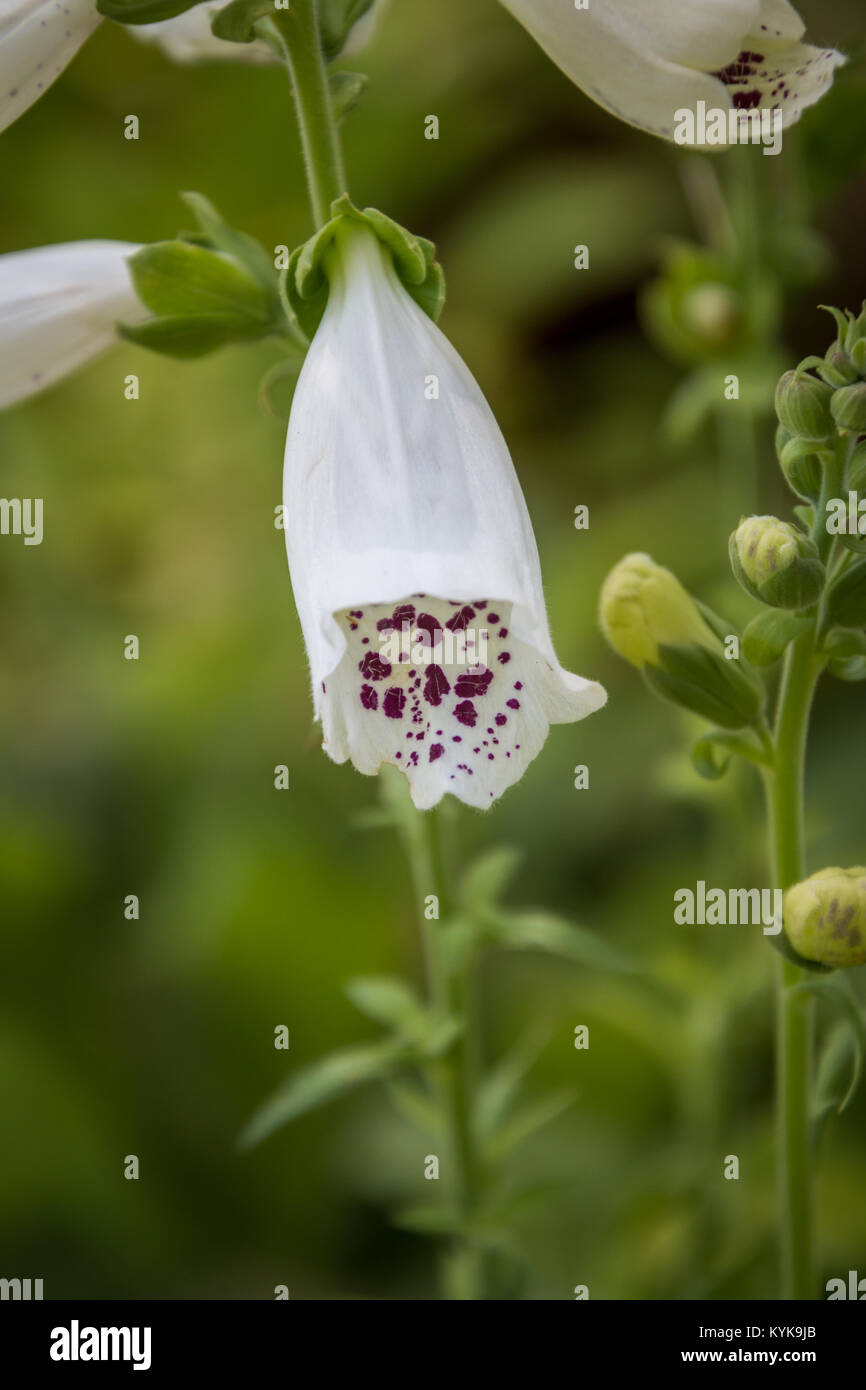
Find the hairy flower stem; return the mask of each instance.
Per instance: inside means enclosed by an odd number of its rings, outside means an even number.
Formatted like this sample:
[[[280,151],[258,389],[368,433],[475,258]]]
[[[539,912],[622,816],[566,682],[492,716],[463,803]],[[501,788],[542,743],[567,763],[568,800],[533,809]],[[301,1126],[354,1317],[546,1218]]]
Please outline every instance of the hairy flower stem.
[[[813,1299],[813,1230],[811,1108],[813,1029],[813,998],[797,988],[808,974],[793,962],[780,958],[778,973],[777,1024],[777,1129],[782,1297],[788,1299]],[[804,767],[810,708],[820,665],[815,652],[814,626],[792,644],[786,655],[775,728],[775,769],[766,776],[774,886],[784,890],[805,876],[804,821]]]
[[[288,67],[299,126],[310,201],[316,228],[320,227],[329,219],[331,202],[347,191],[346,178],[340,140],[332,104],[327,70],[321,46],[316,0],[293,0],[290,8],[258,23],[255,28],[282,56]]]
[[[482,1253],[465,1231],[477,1213],[482,1178],[473,1125],[472,1049],[471,1020],[467,1015],[471,962],[452,976],[442,959],[441,934],[449,915],[448,877],[444,871],[442,837],[442,812],[419,813],[413,809],[404,826],[403,838],[410,864],[422,944],[429,1002],[438,1010],[464,1020],[464,1035],[446,1056],[430,1064],[430,1072],[438,1104],[450,1188],[463,1233],[456,1234],[442,1266],[443,1297],[456,1300],[476,1300],[484,1297]],[[438,901],[439,920],[427,916],[425,905],[432,894]]]

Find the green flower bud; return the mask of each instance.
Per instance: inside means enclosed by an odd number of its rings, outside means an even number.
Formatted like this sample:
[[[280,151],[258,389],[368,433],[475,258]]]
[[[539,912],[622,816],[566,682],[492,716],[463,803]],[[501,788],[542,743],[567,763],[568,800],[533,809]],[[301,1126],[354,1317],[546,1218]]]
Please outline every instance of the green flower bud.
[[[825,365],[820,369],[824,380],[834,387],[841,387],[858,381],[858,371],[837,340],[829,346],[825,355]]]
[[[858,444],[852,452],[848,462],[847,475],[847,484],[848,488],[866,495],[866,441]]]
[[[609,574],[602,588],[600,602],[600,621],[604,636],[615,651],[640,670],[647,664],[660,665],[660,646],[695,643],[717,647],[718,640],[700,614],[693,600],[672,572],[656,564],[648,554],[632,553],[624,558]]]
[[[823,869],[788,890],[784,899],[784,923],[786,934],[797,952],[805,958],[830,967],[851,967],[866,964],[866,867],[858,866],[847,869],[835,867]]]
[[[858,628],[866,624],[866,556],[861,556],[847,566],[829,585],[826,594],[826,604],[827,614],[831,621],[847,628]]]
[[[671,572],[656,564],[647,554],[632,554],[624,558],[607,577],[600,597],[600,620],[603,633],[614,650],[642,671],[647,682],[657,694],[728,729],[741,728],[754,720],[762,707],[765,692],[759,680],[737,659],[727,659],[722,648],[721,622],[706,610],[707,617]]]
[[[839,429],[855,434],[866,433],[866,382],[858,382],[855,384],[841,387],[833,393],[830,405],[832,415]]]
[[[781,469],[791,489],[800,497],[813,503],[819,501],[824,471],[823,461],[820,453],[821,445],[815,441],[790,437],[784,427],[780,426],[777,435],[777,450]],[[779,449],[779,441],[783,436],[786,442]]]
[[[830,386],[803,372],[788,371],[780,378],[775,395],[775,408],[780,423],[794,436],[815,440],[823,440],[829,438],[833,432],[833,421],[830,411],[830,403],[833,392]]]
[[[824,586],[825,572],[817,548],[810,538],[793,526],[772,516],[754,516],[743,520],[730,538],[729,549],[733,572],[738,581],[749,594],[773,607],[789,609],[808,608],[817,601]]]

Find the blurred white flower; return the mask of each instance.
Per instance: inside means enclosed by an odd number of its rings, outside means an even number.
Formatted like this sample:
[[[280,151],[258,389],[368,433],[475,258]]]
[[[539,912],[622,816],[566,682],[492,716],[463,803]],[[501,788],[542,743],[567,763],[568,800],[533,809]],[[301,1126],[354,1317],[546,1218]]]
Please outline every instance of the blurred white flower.
[[[838,52],[801,43],[806,26],[788,0],[590,0],[586,8],[577,8],[574,0],[501,0],[563,72],[593,100],[622,120],[668,139],[674,139],[675,111],[696,111],[699,101],[710,109],[780,109],[785,127],[794,122],[829,89],[835,67],[846,59]]]
[[[48,89],[102,20],[93,0],[0,0],[0,132],[10,125]],[[239,44],[218,39],[210,31],[211,20],[222,5],[199,5],[171,19],[144,26],[125,26],[130,34],[145,42],[156,42],[174,61],[187,62],[224,59],[265,64],[277,60],[264,43]]]
[[[68,64],[101,20],[93,0],[0,0],[0,130],[5,129],[39,98]]]
[[[264,41],[256,40],[248,44],[230,42],[216,37],[211,30],[211,21],[226,3],[221,4],[199,4],[173,18],[146,25],[128,26],[128,32],[136,39],[145,43],[155,43],[173,60],[179,63],[191,63],[213,60],[230,60],[254,63],[270,64],[280,61]]]
[[[330,297],[298,380],[288,429],[284,479],[287,553],[311,669],[316,716],[322,720],[324,749],[338,764],[350,759],[360,772],[374,775],[384,761],[406,772],[416,807],[430,808],[448,791],[473,806],[486,807],[522,775],[545,741],[550,724],[578,720],[605,704],[602,686],[562,670],[554,652],[547,622],[538,555],[528,513],[504,439],[476,382],[451,345],[405,290],[386,251],[368,230],[353,227],[330,256]]]
[[[135,294],[126,261],[140,247],[120,241],[85,241],[43,247],[0,256],[0,408],[38,392],[106,349],[115,341],[115,322],[137,323],[150,316]]]

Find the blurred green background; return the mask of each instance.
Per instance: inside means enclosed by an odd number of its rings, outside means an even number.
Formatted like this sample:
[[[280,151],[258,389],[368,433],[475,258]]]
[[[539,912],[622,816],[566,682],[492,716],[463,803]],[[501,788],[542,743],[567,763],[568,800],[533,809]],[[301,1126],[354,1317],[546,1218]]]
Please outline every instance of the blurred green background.
[[[258,381],[275,356],[267,344],[180,365],[126,345],[0,420],[3,495],[45,498],[45,544],[0,543],[2,790],[0,794],[0,1275],[44,1278],[46,1298],[269,1298],[284,1283],[294,1298],[424,1299],[436,1296],[428,1243],[389,1224],[394,1206],[423,1197],[425,1140],[392,1115],[379,1089],[302,1119],[249,1155],[234,1152],[239,1126],[292,1067],[373,1032],[340,992],[346,976],[418,969],[408,876],[392,836],[355,825],[377,786],[320,753],[280,532],[274,529],[285,425],[257,404]],[[637,955],[661,990],[526,955],[484,961],[484,1045],[494,1057],[537,1023],[550,1031],[534,1084],[576,1083],[579,1101],[510,1160],[509,1180],[553,1185],[545,1200],[516,1214],[512,1232],[525,1257],[524,1297],[561,1300],[585,1282],[593,1298],[774,1297],[771,951],[754,930],[675,928],[673,890],[701,879],[723,886],[765,882],[758,781],[742,772],[709,786],[690,770],[690,726],[602,646],[594,614],[603,575],[627,549],[647,549],[735,622],[754,611],[728,575],[725,540],[742,509],[712,414],[697,432],[671,429],[668,406],[684,372],[647,339],[636,307],[671,234],[699,238],[690,157],[615,122],[578,93],[493,0],[443,0],[434,7],[394,0],[371,46],[350,64],[372,80],[344,131],[352,194],[437,242],[450,289],[442,324],[477,376],[510,442],[539,538],[554,637],[563,665],[606,682],[610,706],[585,724],[556,728],[526,777],[490,814],[460,813],[466,857],[497,842],[521,846],[525,857],[510,900],[560,910]],[[197,188],[269,248],[310,233],[293,116],[282,72],[225,63],[182,69],[106,22],[42,101],[1,137],[0,251],[89,237],[159,240],[189,223],[176,193]],[[811,227],[782,269],[780,365],[790,366],[833,336],[818,302],[858,305],[866,287],[866,88],[861,0],[803,0],[812,38],[860,53],[773,160],[740,150],[711,163],[735,200],[757,175],[763,230]],[[864,862],[864,687],[826,682],[819,692],[809,764],[809,867]],[[866,1271],[866,1091],[821,1144],[819,1277]],[[759,412],[756,499],[760,511],[790,508],[773,456],[771,415]],[[572,269],[575,244],[590,244],[591,271]],[[592,789],[575,792],[572,768],[588,763]],[[141,400],[123,400],[126,373],[141,376]],[[740,1155],[740,1181],[721,1179],[727,1153]],[[291,790],[273,790],[276,763],[290,765]],[[123,660],[125,634],[140,636],[141,660]],[[290,1053],[273,1049],[275,1025],[291,1028]],[[124,920],[123,898],[140,895],[141,921]],[[140,116],[140,141],[123,139],[125,114]],[[590,1025],[590,1051],[572,1048],[577,1023]],[[590,531],[574,531],[576,504],[590,505]],[[140,1157],[140,1181],[122,1177],[128,1153]],[[428,113],[440,118],[439,142],[422,137]]]

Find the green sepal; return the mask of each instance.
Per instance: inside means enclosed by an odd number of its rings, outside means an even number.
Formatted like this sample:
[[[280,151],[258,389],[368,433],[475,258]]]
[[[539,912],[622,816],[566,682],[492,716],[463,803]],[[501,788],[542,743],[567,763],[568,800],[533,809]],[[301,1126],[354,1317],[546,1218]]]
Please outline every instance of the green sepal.
[[[244,267],[221,252],[187,241],[176,240],[148,244],[129,258],[130,275],[141,302],[157,317],[140,325],[119,325],[118,332],[126,339],[173,356],[196,357],[232,341],[248,341],[263,337],[282,326],[275,316],[280,312],[279,300],[272,295]]]
[[[337,57],[344,47],[354,26],[372,7],[374,0],[319,0],[318,9],[318,19],[322,50],[326,59],[330,61]]]
[[[102,15],[116,22],[129,25],[144,25],[173,18],[195,7],[202,0],[96,0],[96,9]]]
[[[267,294],[247,271],[221,253],[182,241],[163,241],[147,245],[130,257],[127,261],[138,297],[156,315],[233,314],[264,327],[270,323],[271,315]]]
[[[254,237],[231,226],[206,196],[194,191],[187,191],[180,194],[181,198],[194,214],[201,233],[210,248],[228,255],[245,268],[264,290],[273,312],[279,313],[279,296],[278,277],[271,257],[262,245]],[[183,236],[181,240],[193,240]]]
[[[184,359],[196,358],[231,343],[255,340],[264,336],[267,331],[242,316],[229,313],[165,316],[136,325],[117,324],[116,331],[122,339],[168,356]]]
[[[679,645],[659,645],[659,666],[644,665],[643,676],[650,688],[661,697],[690,710],[727,729],[739,729],[754,722],[763,707],[765,693],[760,681],[734,660],[729,661],[700,643]]]
[[[211,22],[211,31],[218,38],[235,43],[249,43],[260,37],[256,32],[255,26],[258,21],[266,17],[276,17],[273,0],[232,0],[229,4],[221,8],[214,16]]]
[[[332,202],[330,219],[306,242],[292,252],[284,281],[286,297],[304,332],[312,339],[327,304],[328,286],[324,257],[333,246],[338,233],[352,220],[367,226],[390,252],[396,272],[406,290],[424,312],[435,321],[441,311],[445,296],[444,275],[435,258],[435,245],[428,240],[416,237],[375,208],[356,209],[346,194]]]
[[[813,619],[786,610],[768,609],[752,619],[743,631],[742,640],[743,653],[748,661],[759,668],[774,664],[794,640],[809,628]]]
[[[806,502],[817,503],[821,492],[824,470],[827,463],[833,459],[833,453],[823,448],[814,441],[801,438],[790,438],[779,451],[779,464],[792,491]]]

